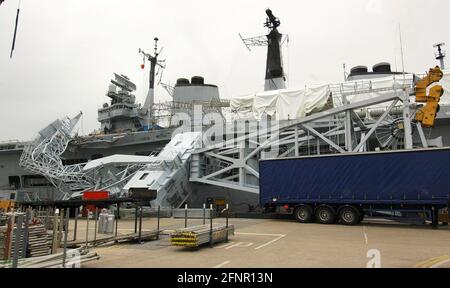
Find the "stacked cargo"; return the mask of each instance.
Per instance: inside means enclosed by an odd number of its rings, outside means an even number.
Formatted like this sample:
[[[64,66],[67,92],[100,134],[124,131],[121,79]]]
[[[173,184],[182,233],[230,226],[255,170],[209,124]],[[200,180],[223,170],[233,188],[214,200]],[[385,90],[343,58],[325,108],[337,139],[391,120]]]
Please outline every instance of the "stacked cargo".
[[[51,246],[47,232],[43,225],[36,225],[34,226],[29,226],[27,250],[25,253],[26,257],[30,257],[45,256],[50,254],[51,250],[50,248]],[[23,239],[23,234],[18,241],[16,241],[16,228],[13,229],[12,236],[12,245],[7,245],[11,247],[6,247],[8,242],[7,239],[7,227],[0,227],[0,259],[4,260],[7,259],[12,259],[16,244],[19,245],[19,250],[18,248],[19,255],[25,255],[22,251],[24,246]],[[9,257],[6,256],[9,254]]]
[[[50,254],[51,250],[51,242],[48,235],[44,225],[37,225],[35,226],[30,226],[29,229],[28,247],[29,253],[28,257],[32,257],[45,256]]]
[[[5,259],[4,254],[6,244],[6,240],[7,230],[6,226],[2,226],[4,227],[0,227],[0,260],[4,260]]]
[[[211,230],[210,225],[203,225],[191,227],[186,228],[178,230],[171,234],[170,238],[172,246],[191,247],[196,248],[200,246],[211,242],[211,236],[212,238],[212,243],[216,243],[226,241],[228,237],[226,236],[234,235],[234,226],[229,224],[228,228],[222,224],[214,224]]]

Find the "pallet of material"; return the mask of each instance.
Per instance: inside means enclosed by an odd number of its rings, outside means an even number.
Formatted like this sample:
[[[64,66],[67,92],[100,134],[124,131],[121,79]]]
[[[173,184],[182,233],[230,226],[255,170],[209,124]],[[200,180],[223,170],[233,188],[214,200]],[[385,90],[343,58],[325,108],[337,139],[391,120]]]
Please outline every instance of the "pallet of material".
[[[0,260],[1,260],[5,259],[4,255],[4,251],[6,243],[6,232],[7,228],[3,226],[4,227],[0,227]]]
[[[170,235],[170,241],[173,246],[198,248],[197,247],[210,243],[211,239],[211,229],[210,225],[198,225],[200,226],[195,226],[177,230]],[[222,224],[214,224],[212,230],[212,242],[217,243],[225,241],[227,238],[227,236],[234,235],[234,226],[229,224],[228,228]]]
[[[27,257],[33,257],[49,255],[51,251],[51,243],[48,236],[47,232],[43,225],[37,225],[33,226],[29,226],[28,242],[27,249]],[[0,259],[6,259],[5,255],[6,233],[6,228],[0,229]],[[14,228],[12,235],[12,244],[9,258],[12,259],[15,248],[16,242],[16,228]],[[22,235],[18,242],[20,246],[19,247],[19,255],[24,255],[22,254],[23,244],[23,238]]]
[[[49,238],[46,230],[43,225],[38,225],[34,226],[30,226],[28,244],[29,253],[31,257],[42,256],[49,255],[51,251],[51,242]]]
[[[89,246],[93,247],[110,244],[119,243],[135,242],[139,240],[139,233],[133,233],[126,235],[118,235],[117,237],[111,236],[94,240],[89,240],[88,243]],[[159,237],[157,231],[145,231],[147,232],[142,232],[141,237],[141,241],[146,241],[155,240]],[[68,247],[74,247],[87,244],[85,240],[74,241],[68,242]]]
[[[45,256],[29,258],[25,259],[20,259],[18,264],[18,268],[61,268],[63,263],[63,253],[54,254]],[[65,267],[70,268],[74,266],[78,267],[82,264],[90,261],[99,260],[100,256],[94,252],[90,252],[83,247],[79,249],[75,249],[77,255],[74,259],[70,257],[71,252],[73,253],[74,251],[68,251],[66,258],[66,263]],[[0,264],[0,268],[12,268],[12,261],[9,262],[4,264]]]

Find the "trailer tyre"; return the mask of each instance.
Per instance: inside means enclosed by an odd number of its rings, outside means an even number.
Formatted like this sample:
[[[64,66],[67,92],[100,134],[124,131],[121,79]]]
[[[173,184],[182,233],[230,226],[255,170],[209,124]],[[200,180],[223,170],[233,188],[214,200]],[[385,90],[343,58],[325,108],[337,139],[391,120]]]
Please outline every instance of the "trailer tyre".
[[[335,212],[333,208],[328,206],[321,206],[317,208],[315,214],[316,221],[321,224],[331,224],[335,223],[336,216]]]
[[[347,206],[340,209],[339,216],[340,223],[344,225],[347,225],[351,226],[356,225],[362,221],[360,213],[354,208],[349,206]]]
[[[313,220],[313,212],[311,208],[309,206],[305,205],[299,205],[301,206],[297,206],[294,211],[294,216],[297,221],[301,223],[311,223]]]

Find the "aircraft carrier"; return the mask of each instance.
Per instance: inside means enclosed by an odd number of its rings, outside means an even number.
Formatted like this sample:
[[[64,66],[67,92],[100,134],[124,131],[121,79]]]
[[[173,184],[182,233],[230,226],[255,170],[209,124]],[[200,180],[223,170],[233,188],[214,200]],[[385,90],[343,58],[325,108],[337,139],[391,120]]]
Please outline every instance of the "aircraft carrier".
[[[176,208],[185,203],[198,207],[212,199],[222,199],[230,204],[235,211],[254,211],[258,209],[258,159],[320,154],[390,150],[419,147],[435,147],[450,146],[450,71],[445,70],[444,55],[440,45],[436,59],[440,60],[440,68],[443,72],[439,82],[443,88],[437,115],[432,123],[425,123],[425,102],[413,101],[408,104],[417,84],[426,75],[392,71],[389,63],[375,64],[370,72],[367,66],[353,67],[345,82],[298,88],[287,88],[282,58],[282,47],[285,35],[279,33],[280,21],[267,9],[266,27],[270,34],[251,38],[242,38],[245,45],[268,46],[264,92],[234,97],[231,102],[220,99],[218,86],[205,84],[203,77],[194,76],[190,79],[178,79],[175,87],[164,85],[174,100],[164,104],[154,104],[155,68],[163,65],[158,59],[157,37],[155,40],[155,52],[151,55],[140,51],[151,64],[149,93],[143,106],[138,105],[133,94],[137,87],[124,75],[115,74],[106,94],[111,101],[98,110],[98,119],[101,124],[100,132],[85,136],[76,136],[76,125],[81,116],[58,120],[39,132],[39,136],[31,142],[6,142],[0,145],[0,189],[4,195],[15,194],[17,201],[63,200],[81,196],[84,190],[106,190],[118,197],[143,190],[156,192],[157,198],[153,204]],[[195,107],[200,107],[203,116],[209,112],[216,112],[223,116],[218,120],[225,122],[224,109],[230,107],[234,122],[220,135],[214,135],[210,145],[197,145],[202,132],[211,127],[200,124],[199,130],[195,126]],[[241,132],[238,123],[255,123],[258,134],[253,135],[248,127]],[[278,127],[269,129],[262,127],[263,119],[276,120]],[[175,131],[185,126],[188,121],[194,121],[181,136],[173,137]],[[277,144],[278,151],[265,151],[271,142]],[[181,113],[189,116],[185,119],[176,118]],[[162,126],[159,118],[170,119]],[[273,140],[273,133],[277,134],[277,140]],[[250,144],[257,141],[255,148]]]

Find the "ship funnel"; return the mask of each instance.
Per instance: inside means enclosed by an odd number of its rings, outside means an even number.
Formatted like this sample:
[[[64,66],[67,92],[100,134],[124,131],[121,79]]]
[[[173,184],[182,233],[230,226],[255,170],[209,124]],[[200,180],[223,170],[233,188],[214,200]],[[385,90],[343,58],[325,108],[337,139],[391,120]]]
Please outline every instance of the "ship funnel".
[[[366,66],[356,66],[351,69],[351,75],[356,75],[361,74],[368,73],[368,67]]]
[[[383,63],[379,63],[373,66],[372,71],[378,73],[391,73],[391,64],[386,62],[381,62]]]
[[[204,78],[200,76],[193,76],[191,79],[191,84],[194,85],[204,85]]]
[[[177,78],[176,86],[186,86],[190,85],[190,83],[188,79],[183,78],[179,78],[178,80]]]

